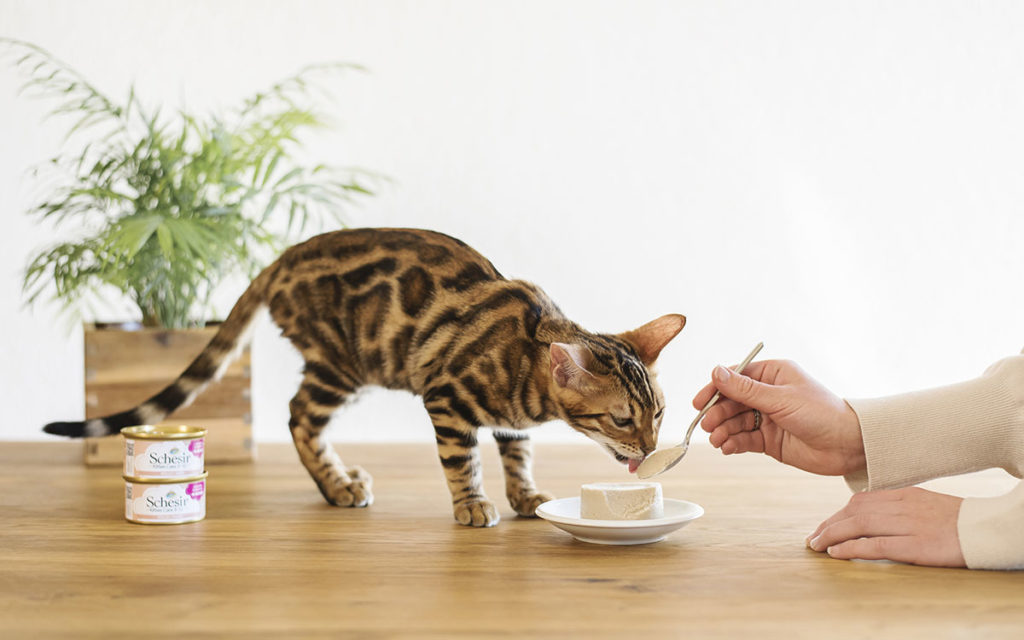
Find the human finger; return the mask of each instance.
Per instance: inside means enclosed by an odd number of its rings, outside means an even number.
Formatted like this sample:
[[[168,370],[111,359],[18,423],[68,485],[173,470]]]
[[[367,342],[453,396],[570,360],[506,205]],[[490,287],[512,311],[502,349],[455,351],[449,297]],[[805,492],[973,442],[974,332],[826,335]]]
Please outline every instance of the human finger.
[[[757,419],[753,411],[748,410],[718,426],[709,434],[709,441],[714,447],[719,448],[728,440],[733,437],[744,432],[753,432],[755,426],[762,427],[766,419],[762,419],[761,425],[757,425]]]
[[[713,383],[723,396],[727,398],[766,412],[771,412],[782,408],[785,392],[779,387],[764,383],[752,377],[734,372],[723,366],[717,366],[713,372]]]
[[[838,559],[888,560],[915,564],[919,558],[921,542],[914,536],[906,535],[859,538],[850,540],[833,545],[826,549],[829,556]]]
[[[894,513],[890,512],[870,511],[858,513],[849,517],[836,521],[824,527],[818,535],[810,540],[808,546],[815,551],[823,551],[832,546],[855,538],[901,535],[912,533],[913,520],[903,513],[899,512]]]
[[[709,382],[697,392],[692,401],[692,406],[696,409],[702,409],[712,397],[717,390],[712,383]]]
[[[752,362],[739,373],[758,381],[763,381],[769,366],[773,361],[767,360],[758,361]],[[729,369],[733,371],[737,368],[738,363],[729,365]]]
[[[750,412],[750,407],[729,399],[723,398],[707,412],[702,420],[701,425],[704,430],[710,432],[714,430],[717,426],[734,417],[744,412]]]
[[[748,409],[732,417],[718,425],[711,433],[718,433],[718,439],[723,441],[729,437],[747,431],[754,431],[756,427],[760,428],[766,419],[762,416],[760,423],[754,411]]]
[[[693,399],[692,404],[695,409],[702,409],[707,403],[718,389],[713,382],[709,382],[697,392]],[[765,373],[766,367],[774,361],[758,361],[750,363],[744,370],[743,374],[756,380],[761,381],[762,377]],[[732,364],[729,368],[734,369],[739,364]],[[726,398],[722,398],[719,403],[724,399]]]
[[[745,431],[732,435],[723,442],[720,448],[723,454],[729,455],[749,452],[764,453],[765,449],[765,443],[762,431]]]
[[[726,427],[719,426],[709,434],[709,442],[714,448],[719,448],[729,439],[731,435]]]
[[[891,505],[902,500],[904,490],[878,490],[855,493],[844,507],[822,522],[818,526],[806,539],[807,545],[827,527],[837,522],[867,511],[874,511],[886,513],[899,512],[903,507]],[[883,503],[891,503],[884,507]]]

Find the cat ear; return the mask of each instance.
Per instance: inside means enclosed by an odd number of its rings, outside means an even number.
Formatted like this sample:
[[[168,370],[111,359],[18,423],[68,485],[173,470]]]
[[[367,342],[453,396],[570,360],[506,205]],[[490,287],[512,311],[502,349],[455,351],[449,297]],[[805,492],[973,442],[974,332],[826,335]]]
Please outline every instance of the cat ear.
[[[595,376],[586,368],[592,357],[591,351],[582,345],[552,342],[550,346],[550,370],[553,378],[559,387],[571,389],[581,393],[590,388],[595,381]]]
[[[654,363],[663,348],[682,330],[686,322],[685,316],[678,314],[668,314],[650,322],[634,330],[623,333],[618,336],[633,345],[636,349],[643,363],[648,366]]]

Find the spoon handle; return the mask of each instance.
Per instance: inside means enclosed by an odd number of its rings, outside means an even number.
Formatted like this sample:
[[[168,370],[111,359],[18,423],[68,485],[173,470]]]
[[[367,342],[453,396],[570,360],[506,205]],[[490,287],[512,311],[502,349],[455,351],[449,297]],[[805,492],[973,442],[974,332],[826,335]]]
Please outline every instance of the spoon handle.
[[[721,394],[717,390],[712,397],[700,411],[689,426],[684,439],[681,445],[684,449],[688,448],[689,442],[695,427],[713,405],[717,402]],[[755,356],[760,352],[763,347],[763,342],[759,342],[743,361],[732,370],[737,373],[742,373],[744,369],[748,366]]]

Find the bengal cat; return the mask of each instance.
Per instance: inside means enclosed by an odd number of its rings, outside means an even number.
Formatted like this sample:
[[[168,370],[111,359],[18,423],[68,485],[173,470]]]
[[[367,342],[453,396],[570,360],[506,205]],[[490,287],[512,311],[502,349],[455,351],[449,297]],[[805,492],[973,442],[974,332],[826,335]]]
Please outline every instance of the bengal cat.
[[[533,516],[537,505],[554,497],[534,486],[528,427],[559,418],[601,445],[632,471],[655,446],[664,406],[663,395],[650,368],[665,345],[685,326],[683,315],[665,315],[633,331],[612,335],[590,333],[568,320],[542,290],[529,282],[505,279],[487,259],[461,241],[437,232],[406,229],[357,229],[322,234],[289,249],[252,281],[210,343],[174,383],[137,407],[105,418],[47,424],[45,432],[73,437],[113,435],[125,426],[157,423],[198,395],[208,383],[218,378],[245,341],[257,311],[268,306],[271,317],[304,357],[303,381],[290,403],[290,430],[300,458],[329,504],[362,508],[372,503],[371,476],[358,466],[346,467],[323,434],[333,413],[365,385],[410,391],[421,396],[434,428],[441,463],[451,493],[456,521],[467,526],[493,526],[500,514],[484,492],[477,444],[479,427],[491,426],[503,463],[508,501],[518,515]]]

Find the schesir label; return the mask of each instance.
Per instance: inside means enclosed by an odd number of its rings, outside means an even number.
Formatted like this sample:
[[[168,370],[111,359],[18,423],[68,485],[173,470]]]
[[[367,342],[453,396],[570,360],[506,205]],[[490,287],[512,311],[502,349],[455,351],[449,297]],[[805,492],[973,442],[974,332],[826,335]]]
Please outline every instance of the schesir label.
[[[125,518],[133,522],[159,524],[173,524],[196,521],[205,517],[206,495],[206,477],[201,477],[183,481],[154,483],[125,478]]]
[[[125,475],[137,477],[175,477],[201,474],[204,468],[204,438],[189,440],[171,440],[167,441],[149,440],[125,440]]]
[[[204,472],[205,430],[188,426],[142,425],[121,429],[124,440],[124,476],[138,478],[181,478],[198,476]]]

